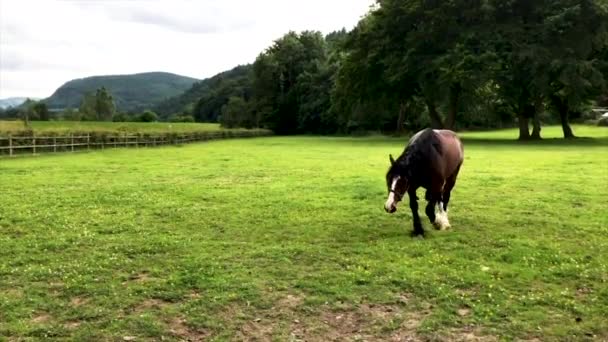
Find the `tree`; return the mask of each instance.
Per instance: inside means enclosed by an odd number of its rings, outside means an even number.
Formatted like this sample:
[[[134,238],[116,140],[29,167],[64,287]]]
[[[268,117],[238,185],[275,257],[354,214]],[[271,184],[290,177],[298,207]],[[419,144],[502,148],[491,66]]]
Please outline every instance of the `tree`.
[[[94,121],[97,117],[97,111],[96,104],[97,102],[95,94],[89,92],[84,95],[80,107],[79,106],[80,119],[83,120]]]
[[[98,121],[111,121],[116,109],[112,96],[109,92],[104,86],[97,90],[95,96],[95,109],[96,117]]]
[[[158,121],[158,116],[155,112],[148,110],[146,110],[141,114],[139,118],[141,122],[153,122]]]
[[[251,71],[252,69],[250,65],[246,65],[235,68],[227,72],[215,76],[209,80],[205,81],[205,92],[198,100],[194,106],[192,112],[197,121],[206,122],[217,122],[222,112],[222,107],[229,102],[230,97],[240,97],[245,101],[249,101],[251,97],[252,77]]]
[[[456,2],[452,1],[381,0],[378,7],[365,17],[349,35],[346,45],[346,57],[341,65],[334,92],[334,108],[346,110],[346,116],[356,108],[381,100],[384,110],[393,114],[389,119],[397,129],[401,130],[408,117],[415,114],[411,109],[414,104],[424,103],[431,126],[438,128],[454,128],[463,105],[462,97],[475,93],[477,88],[489,82],[489,73],[484,72],[485,68],[491,66],[492,52],[486,48],[487,41],[488,10],[481,1]],[[355,94],[355,99],[348,99],[349,94]],[[370,115],[377,116],[377,112]]]
[[[280,134],[288,134],[302,132],[305,127],[311,127],[307,122],[311,119],[311,108],[302,109],[303,98],[308,96],[307,92],[311,90],[305,86],[297,86],[301,82],[308,82],[322,71],[322,66],[326,63],[327,59],[325,40],[320,32],[306,31],[300,33],[290,32],[279,39],[263,53],[258,56],[253,66],[254,110],[261,118],[263,124]],[[320,116],[318,111],[313,116]]]
[[[89,92],[84,95],[79,110],[81,114],[81,118],[85,120],[111,121],[113,116],[116,111],[116,107],[112,96],[105,87],[101,87],[94,93]]]
[[[38,120],[44,121],[48,121],[50,117],[49,112],[47,105],[43,102],[38,101],[40,102],[35,103],[33,107],[33,111]]]
[[[548,2],[546,13],[547,19],[543,29],[543,36],[546,47],[552,57],[548,69],[548,95],[550,106],[557,111],[561,122],[564,138],[574,138],[574,133],[569,124],[569,116],[572,111],[579,109],[587,102],[597,98],[606,88],[606,71],[608,43],[608,7],[599,1],[587,0],[578,1],[570,0],[553,0]]]
[[[222,127],[228,128],[243,127],[251,128],[253,124],[247,102],[244,101],[242,97],[232,96],[224,106],[222,106],[222,113],[219,120]]]

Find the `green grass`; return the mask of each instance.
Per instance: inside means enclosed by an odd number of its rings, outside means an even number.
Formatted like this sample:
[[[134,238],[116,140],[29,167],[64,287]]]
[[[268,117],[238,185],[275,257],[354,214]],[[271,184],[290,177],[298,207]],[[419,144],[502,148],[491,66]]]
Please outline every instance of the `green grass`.
[[[398,156],[406,138],[352,138],[274,137],[255,139],[218,141],[175,147],[68,154],[0,160],[2,203],[0,210],[0,338],[17,339],[119,340],[128,336],[143,340],[178,339],[242,340],[246,337],[283,340],[298,338],[321,341],[336,338],[382,340],[407,336],[423,339],[455,340],[475,337],[557,340],[607,339],[608,275],[608,175],[608,144],[605,139],[583,140],[567,144],[550,140],[537,144],[489,143],[473,139],[465,140],[466,159],[450,204],[451,231],[434,231],[425,216],[426,239],[410,239],[411,216],[405,203],[393,216],[382,211],[386,195],[384,179],[390,153]],[[592,130],[597,137],[606,137],[606,131]],[[484,139],[503,135],[485,132]]]
[[[461,135],[469,139],[488,140],[495,140],[499,141],[506,140],[512,140],[518,137],[518,128],[512,128],[508,129],[489,131],[481,131],[460,133]],[[576,136],[582,138],[593,138],[608,139],[608,129],[604,127],[586,125],[574,124],[572,128]],[[548,126],[544,127],[541,127],[541,135],[543,139],[558,139],[563,140],[563,134],[561,126]],[[564,139],[563,143],[569,144],[571,143]]]
[[[121,132],[144,133],[166,133],[170,132],[187,133],[206,131],[217,131],[221,129],[219,124],[207,123],[178,123],[156,122],[152,123],[130,122],[88,122],[66,121],[35,121],[31,122],[32,129],[38,134],[51,132],[56,133],[83,132]],[[0,121],[0,134],[11,132],[19,132],[27,130],[22,121]]]

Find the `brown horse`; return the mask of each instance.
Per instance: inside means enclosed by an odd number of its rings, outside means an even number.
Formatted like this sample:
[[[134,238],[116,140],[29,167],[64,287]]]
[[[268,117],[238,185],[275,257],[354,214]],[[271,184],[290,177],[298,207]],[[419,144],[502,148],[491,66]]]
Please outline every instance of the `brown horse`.
[[[397,209],[397,205],[407,192],[410,202],[410,207],[412,211],[414,228],[412,235],[425,235],[419,218],[416,191],[420,186],[426,189],[426,199],[428,203],[425,211],[428,217],[437,229],[442,230],[450,227],[447,214],[447,209],[451,193],[464,158],[463,145],[455,133],[449,130],[425,129],[415,134],[409,141],[403,153],[395,160],[389,155],[391,165],[386,176],[386,180],[388,191],[388,198],[385,204],[385,210],[390,213],[394,213]],[[434,213],[436,204],[438,212]]]

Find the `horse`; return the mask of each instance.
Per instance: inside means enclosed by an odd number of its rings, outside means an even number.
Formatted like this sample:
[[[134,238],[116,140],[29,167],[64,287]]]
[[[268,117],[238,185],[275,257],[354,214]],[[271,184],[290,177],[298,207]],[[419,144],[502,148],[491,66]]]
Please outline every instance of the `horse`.
[[[384,207],[387,212],[393,214],[397,209],[397,205],[407,192],[413,217],[413,229],[412,236],[425,235],[418,213],[418,199],[415,192],[420,186],[426,189],[425,198],[428,202],[425,211],[430,221],[438,231],[450,228],[447,212],[451,192],[455,185],[457,177],[464,159],[464,151],[462,143],[456,134],[449,130],[440,130],[427,128],[416,133],[408,142],[404,151],[395,161],[389,153],[390,167],[386,175],[386,181],[388,192],[388,198]],[[435,205],[438,210],[435,214]]]

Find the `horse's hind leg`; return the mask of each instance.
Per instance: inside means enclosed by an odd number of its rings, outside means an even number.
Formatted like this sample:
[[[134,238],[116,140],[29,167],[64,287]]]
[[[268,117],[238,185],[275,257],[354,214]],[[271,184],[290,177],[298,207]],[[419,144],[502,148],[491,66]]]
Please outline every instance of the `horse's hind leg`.
[[[442,221],[442,229],[446,229],[451,227],[450,223],[449,223],[447,210],[451,195],[451,191],[455,185],[460,166],[459,166],[457,170],[447,179],[445,184],[442,197],[442,201],[438,202],[438,221]]]
[[[449,228],[449,223],[447,220],[447,215],[443,209],[442,204],[442,193],[437,191],[433,192],[427,191],[426,197],[428,202],[426,209],[426,213],[431,223],[439,230],[444,230]],[[439,210],[435,214],[435,208],[436,204]]]
[[[443,210],[447,212],[448,204],[450,199],[451,193],[451,191],[455,185],[457,177],[459,172],[460,166],[458,166],[458,167],[454,173],[447,179],[446,178],[446,183],[444,187],[443,196]]]

